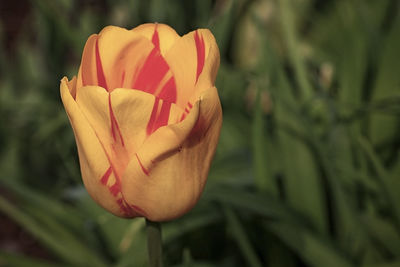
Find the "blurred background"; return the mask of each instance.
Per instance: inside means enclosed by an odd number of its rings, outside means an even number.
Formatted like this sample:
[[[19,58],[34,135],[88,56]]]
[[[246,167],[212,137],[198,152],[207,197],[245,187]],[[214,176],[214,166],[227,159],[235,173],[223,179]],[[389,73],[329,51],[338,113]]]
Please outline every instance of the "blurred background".
[[[224,121],[219,145],[204,194],[195,209],[177,220],[163,224],[164,260],[166,266],[263,266],[394,267],[400,265],[400,2],[395,0],[172,0],[132,1],[0,0],[0,266],[147,266],[147,251],[143,219],[126,220],[118,218],[101,209],[90,198],[82,185],[74,137],[59,96],[59,82],[62,77],[76,75],[84,45],[89,35],[98,32],[108,24],[131,28],[146,22],[168,23],[181,35],[198,28],[207,27],[215,34],[221,53],[221,63],[217,84],[223,107]]]

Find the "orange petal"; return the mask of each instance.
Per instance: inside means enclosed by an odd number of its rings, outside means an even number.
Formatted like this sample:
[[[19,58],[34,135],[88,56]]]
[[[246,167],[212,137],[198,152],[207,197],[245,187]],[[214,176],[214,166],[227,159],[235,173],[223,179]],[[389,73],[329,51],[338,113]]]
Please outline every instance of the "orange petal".
[[[195,91],[196,91],[197,96],[200,96],[204,90],[208,90],[214,86],[220,63],[220,56],[218,47],[216,41],[214,37],[210,31],[205,29],[206,30],[199,30],[204,41],[205,47],[205,61],[202,69],[197,79]]]
[[[108,76],[108,83],[111,90],[118,88],[133,88],[149,55],[154,48],[154,47],[147,39],[143,38],[139,38],[134,40],[128,44],[121,50],[118,53],[115,57],[112,66],[111,72]]]
[[[148,219],[155,221],[164,221],[179,217],[193,207],[198,200],[203,189],[218,140],[222,119],[222,112],[216,88],[213,87],[202,94],[184,121],[161,128],[149,137],[138,151],[136,159],[132,158],[121,180],[123,193],[127,202],[139,205]]]
[[[95,132],[89,123],[70,93],[72,84],[65,76],[61,81],[60,88],[61,98],[73,129],[78,149],[81,172],[83,181],[90,195],[99,205],[116,215],[121,216],[126,216],[118,202],[118,196],[113,195],[108,187],[103,185],[101,181],[110,166],[109,161],[100,142]],[[110,185],[115,179],[114,175],[110,173],[107,183]],[[133,212],[130,216],[134,216]]]
[[[145,37],[149,40],[153,42],[157,48],[157,43],[163,57],[171,47],[180,37],[175,30],[167,25],[158,23],[155,24],[151,23],[146,23],[148,24],[143,24],[131,30],[133,32],[140,34]]]
[[[130,56],[134,61],[130,63],[130,66],[137,67],[139,68],[140,58],[145,58],[154,46],[142,36],[126,29],[114,26],[106,26],[99,34],[98,46],[101,62],[106,78],[107,86],[109,87],[109,91],[117,87],[121,87],[121,85],[116,83],[120,82],[120,79],[114,80],[116,76],[114,76],[116,64],[119,64],[122,57]],[[134,51],[135,55],[134,57],[132,53],[124,54],[128,51]],[[135,74],[133,73],[126,73],[127,76]]]
[[[215,39],[210,31],[206,29],[199,29],[185,35],[174,43],[174,44],[168,51],[165,56],[165,58],[170,67],[175,79],[177,87],[177,105],[184,109],[188,101],[193,98],[195,86],[206,65],[213,65],[211,69],[214,73],[209,77],[211,85],[205,88],[209,88],[214,85],[216,74],[219,64],[219,54]]]
[[[132,88],[153,94],[172,103],[176,101],[176,88],[174,79],[168,65],[161,55],[159,49],[149,40],[135,31],[128,31],[122,28],[116,27],[107,27],[100,32],[96,49],[100,52],[98,57],[96,53],[96,60],[97,68],[101,70],[97,72],[100,78],[103,69],[105,74],[106,72],[104,86],[101,83],[101,79],[99,78],[100,86],[105,88],[110,92],[116,88]],[[118,40],[118,45],[115,45],[115,40]]]
[[[172,29],[165,25],[160,24],[147,24],[131,31],[121,28],[113,26],[109,26],[105,28],[97,35],[92,35],[86,43],[78,76],[77,88],[90,85],[103,87],[110,92],[116,88],[133,88],[148,92],[172,103],[176,101],[176,86],[174,78],[167,63],[162,56],[159,48],[164,50],[170,47],[174,41],[179,37]],[[147,32],[151,29],[157,38],[148,39]],[[73,95],[75,99],[76,92]]]
[[[121,133],[118,123],[113,112],[111,98],[109,93],[104,88],[96,86],[87,86],[77,91],[76,101],[80,109],[91,127],[94,131],[103,148],[116,175],[121,176],[129,159],[125,146],[124,137]]]
[[[96,51],[95,51],[97,40],[97,34],[92,34],[88,39],[85,45],[84,50],[82,56],[81,64],[79,69],[77,81],[77,88],[80,88],[86,85],[97,85],[98,83],[96,63]],[[74,92],[73,97],[76,98],[76,92]]]
[[[90,86],[78,91],[76,101],[82,112],[95,132],[105,150],[110,162],[119,177],[122,175],[128,162],[143,143],[148,136],[160,127],[171,123],[176,123],[183,111],[175,105],[158,99],[153,95],[137,90],[120,88],[108,93],[105,89],[95,86]],[[163,109],[164,106],[168,106],[168,110]]]

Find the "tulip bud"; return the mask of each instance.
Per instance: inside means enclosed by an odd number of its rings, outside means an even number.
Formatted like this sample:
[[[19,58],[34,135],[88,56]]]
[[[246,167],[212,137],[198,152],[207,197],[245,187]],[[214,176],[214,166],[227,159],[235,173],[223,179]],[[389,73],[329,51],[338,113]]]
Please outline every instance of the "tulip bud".
[[[181,37],[169,26],[162,24],[145,24],[129,30],[113,26],[106,27],[98,34],[91,35],[87,41],[83,53],[78,75],[69,81],[65,76],[61,81],[60,89],[62,100],[74,132],[77,145],[83,182],[92,198],[105,209],[120,217],[133,217],[142,216],[153,221],[165,221],[181,216],[194,206],[202,193],[218,140],[222,121],[222,111],[217,90],[214,85],[219,65],[219,52],[215,39],[209,30],[201,29],[189,33]]]

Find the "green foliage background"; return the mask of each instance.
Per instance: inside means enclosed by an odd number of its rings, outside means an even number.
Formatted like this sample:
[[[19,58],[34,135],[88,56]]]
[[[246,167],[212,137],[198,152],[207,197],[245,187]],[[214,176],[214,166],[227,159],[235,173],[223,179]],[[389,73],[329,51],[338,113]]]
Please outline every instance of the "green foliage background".
[[[333,266],[366,266],[391,267],[400,266],[400,18],[400,2],[395,0],[269,0],[121,1],[61,1],[40,0],[24,2],[25,14],[10,14],[4,9],[0,10],[0,17],[22,21],[18,33],[11,41],[5,18],[0,26],[0,205],[0,213],[17,224],[36,240],[38,246],[47,253],[45,257],[39,257],[8,248],[0,241],[0,266],[147,266],[144,219],[124,220],[109,214],[97,206],[88,196],[82,185],[73,134],[59,96],[59,81],[64,76],[73,77],[77,72],[83,47],[88,36],[111,24],[131,28],[145,22],[158,22],[170,24],[181,35],[200,27],[210,28],[215,35],[221,51],[221,66],[217,82],[224,113],[224,121],[219,145],[204,194],[195,209],[177,220],[163,224],[164,260],[167,266]]]

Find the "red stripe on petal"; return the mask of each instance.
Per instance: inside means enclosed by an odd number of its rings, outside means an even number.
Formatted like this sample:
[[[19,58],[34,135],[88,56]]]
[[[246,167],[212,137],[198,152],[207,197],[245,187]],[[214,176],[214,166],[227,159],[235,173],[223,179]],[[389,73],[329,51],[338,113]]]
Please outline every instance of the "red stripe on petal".
[[[203,69],[205,60],[205,46],[203,38],[199,34],[197,30],[195,33],[194,39],[195,39],[197,54],[197,66],[196,83],[198,79]]]
[[[137,154],[135,154],[135,155],[140,166],[145,175],[149,176],[149,171],[144,167],[139,158]]]
[[[169,115],[170,115],[171,103],[166,101],[163,101],[156,97],[155,101],[148,125],[147,126],[147,134],[150,135],[159,128],[163,126],[168,125]],[[159,102],[162,101],[161,107],[159,112]]]
[[[120,185],[117,181],[115,184],[109,187],[109,190],[113,196],[115,196],[121,191],[120,189]]]
[[[123,213],[127,215],[130,214],[131,214],[131,212],[126,206],[125,202],[123,198],[118,198],[120,199],[116,199],[118,200],[116,201],[120,208]]]
[[[153,94],[162,80],[169,70],[169,67],[165,60],[162,57],[158,49],[154,48],[149,55],[144,63],[142,68],[136,80],[133,84],[132,88],[136,89]]]
[[[161,110],[158,122],[158,125],[157,130],[160,127],[168,124],[169,114],[171,110],[171,103],[166,101],[164,101],[161,107]]]
[[[165,75],[170,75],[170,67],[161,54],[160,49],[160,41],[159,34],[157,28],[157,24],[155,24],[154,32],[152,38],[152,42],[154,47],[150,53],[147,57],[138,74],[136,79],[133,80],[131,88],[143,91],[154,95],[166,101],[176,103],[177,93],[175,80],[173,76],[167,80],[168,76]]]
[[[154,45],[156,49],[160,50],[160,46],[159,35],[157,29],[158,24],[155,24],[154,32],[152,38],[152,42]]]
[[[139,213],[136,212],[130,207],[129,206],[123,198],[119,198],[118,200],[117,198],[117,204],[119,205],[120,209],[125,215],[125,216],[129,217],[134,216]]]
[[[118,134],[119,140],[121,145],[124,146],[124,142],[121,131],[120,130],[117,121],[113,112],[111,101],[111,96],[109,93],[109,111],[110,115],[111,131],[112,136],[114,140],[114,141],[118,142],[117,138],[117,134]]]
[[[176,85],[174,77],[171,77],[163,87],[161,90],[160,94],[157,96],[160,98],[171,103],[175,103],[176,101]]]
[[[96,40],[95,50],[96,62],[97,78],[98,82],[98,86],[100,86],[104,88],[108,91],[108,90],[102,65],[99,50],[98,40]]]
[[[183,113],[180,119],[180,122],[184,120],[186,116],[186,115],[187,114]]]
[[[189,102],[188,102],[184,110],[184,111],[181,116],[180,121],[182,121],[186,118],[187,114],[189,114],[191,109],[193,108],[193,105]]]
[[[106,185],[112,172],[112,170],[111,165],[106,171],[102,177],[100,181],[103,185]]]
[[[140,216],[145,216],[146,214],[143,210],[136,206],[131,206],[126,202],[122,194],[116,199],[116,202],[124,216],[128,217],[142,215]],[[103,185],[106,185],[110,193],[115,197],[117,197],[121,192],[121,188],[119,179],[116,175],[115,177],[116,179],[114,184],[110,186],[109,185],[107,186],[108,181],[110,176],[113,172],[111,165],[106,171],[102,178],[100,180]]]
[[[136,80],[133,82],[132,87],[134,89],[140,90],[154,95],[158,87],[170,70],[169,66],[165,60],[162,56],[157,48],[154,48],[148,56],[141,69],[138,75]],[[174,77],[171,77],[163,86],[158,96],[160,98],[169,102],[176,103],[176,93],[177,95],[176,85]]]
[[[171,103],[166,101],[164,101],[162,105],[160,113],[157,121],[155,125],[155,128],[158,129],[158,128],[163,126],[168,125],[169,115],[170,115]]]
[[[120,183],[117,177],[114,184],[110,186],[111,185],[107,185],[109,179],[111,174],[113,173],[112,167],[110,166],[107,170],[103,176],[100,181],[101,181],[102,184],[107,186],[110,192],[115,196],[120,192]],[[114,173],[115,175],[115,172]]]
[[[150,119],[147,126],[147,135],[150,135],[153,131],[153,126],[155,123],[157,115],[159,101],[161,101],[157,98],[155,98],[155,103],[154,101],[153,109],[151,114]]]

